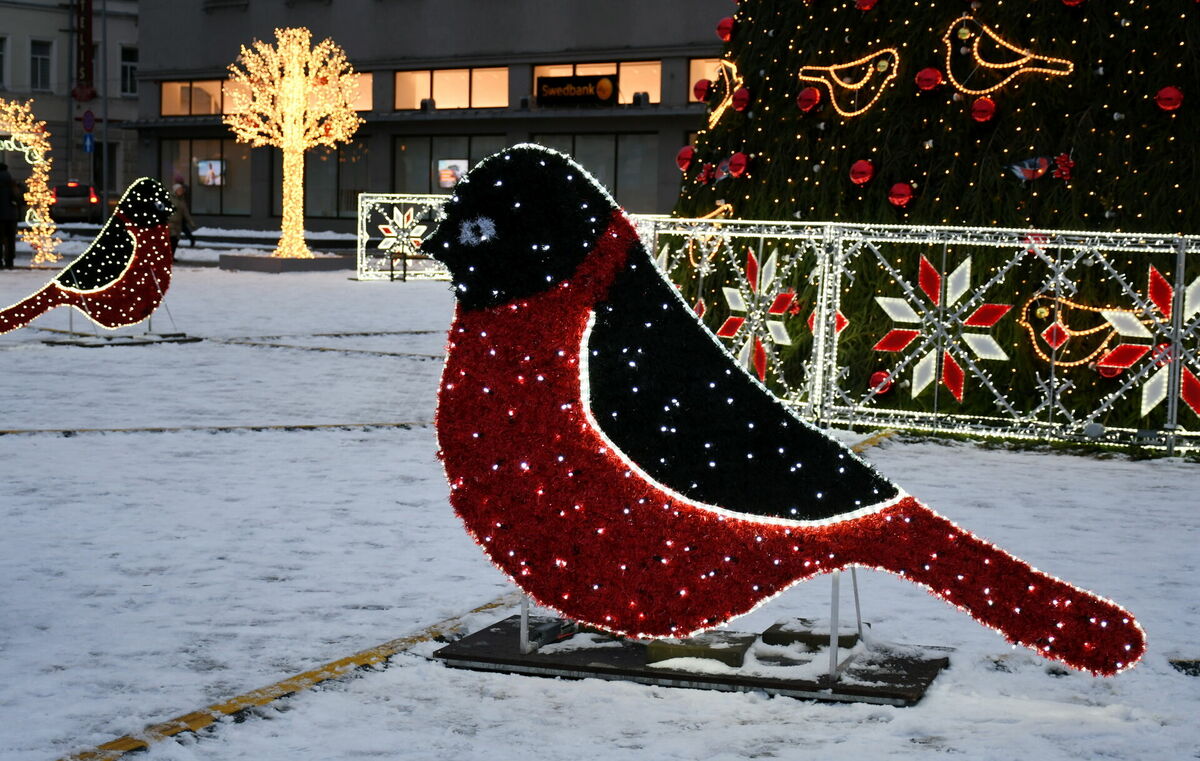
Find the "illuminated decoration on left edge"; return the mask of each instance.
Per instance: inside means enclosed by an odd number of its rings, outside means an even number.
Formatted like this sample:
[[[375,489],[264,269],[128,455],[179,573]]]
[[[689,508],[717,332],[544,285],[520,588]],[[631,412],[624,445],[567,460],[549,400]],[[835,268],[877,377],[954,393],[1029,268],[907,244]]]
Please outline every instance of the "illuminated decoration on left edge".
[[[54,262],[62,258],[55,252],[60,242],[56,234],[56,226],[50,215],[49,209],[54,200],[47,183],[52,163],[50,137],[45,122],[36,119],[32,111],[33,99],[22,103],[0,99],[0,150],[19,152],[31,168],[31,174],[26,184],[25,200],[27,229],[21,230],[21,236],[33,249],[33,263]]]
[[[160,182],[142,177],[128,188],[112,214],[88,249],[63,269],[41,289],[14,305],[0,310],[0,334],[25,326],[35,318],[57,306],[72,306],[102,328],[113,329],[133,325],[149,317],[161,302],[170,284],[172,260],[167,221],[173,204],[170,196]]]
[[[911,581],[1038,654],[1096,674],[1113,674],[1132,666],[1146,650],[1144,634],[1130,613],[1110,601],[1048,575],[959,527],[909,496],[849,451],[802,421],[741,370],[658,271],[612,197],[567,157],[537,146],[516,146],[481,162],[457,187],[438,230],[423,246],[450,268],[458,302],[439,396],[437,431],[454,507],[468,530],[496,565],[541,604],[606,630],[640,636],[687,636],[746,613],[800,581],[852,565],[879,568]]]
[[[328,38],[313,46],[311,32],[305,28],[275,29],[277,45],[255,40],[250,48],[242,46],[238,60],[229,66],[229,93],[234,107],[223,119],[240,141],[256,147],[269,146],[280,148],[283,155],[283,208],[281,236],[273,257],[313,258],[304,240],[304,154],[307,149],[319,146],[330,146],[349,141],[363,121],[354,108],[357,86],[355,74],[343,50]]]

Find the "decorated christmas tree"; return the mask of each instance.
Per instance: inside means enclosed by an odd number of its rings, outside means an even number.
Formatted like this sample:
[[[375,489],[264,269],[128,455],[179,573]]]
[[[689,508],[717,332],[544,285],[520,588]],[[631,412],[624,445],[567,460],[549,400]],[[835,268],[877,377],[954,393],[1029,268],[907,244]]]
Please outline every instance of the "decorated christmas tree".
[[[677,214],[700,217],[726,201],[737,218],[1195,233],[1200,217],[1194,212],[1200,165],[1190,114],[1200,102],[1200,11],[1193,0],[1143,0],[1117,3],[1094,0],[914,0],[745,0],[717,31],[729,40],[718,77],[695,88],[709,106],[708,126],[679,158],[687,166]]]
[[[708,124],[677,157],[684,176],[676,216],[867,224],[871,230],[838,231],[798,224],[790,232],[663,246],[660,258],[708,324],[750,370],[788,401],[845,419],[939,429],[1006,428],[1022,435],[1098,436],[1120,427],[1129,442],[1146,432],[1200,429],[1200,368],[1195,348],[1200,331],[1199,150],[1192,118],[1200,101],[1200,7],[1192,0],[1149,0],[1117,3],[1094,0],[746,0],[715,26],[728,45],[713,77],[695,83],[694,94],[709,105]],[[933,224],[972,228],[932,233]]]

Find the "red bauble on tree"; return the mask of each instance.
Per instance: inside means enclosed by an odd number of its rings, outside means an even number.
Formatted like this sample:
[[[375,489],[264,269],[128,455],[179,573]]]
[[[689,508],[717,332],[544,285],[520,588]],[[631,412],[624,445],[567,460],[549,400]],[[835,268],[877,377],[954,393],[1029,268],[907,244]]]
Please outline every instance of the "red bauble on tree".
[[[888,199],[889,203],[898,208],[904,209],[910,202],[914,195],[914,190],[912,184],[905,182],[897,182],[890,187],[888,194]]]
[[[873,8],[876,4],[878,0],[855,0],[855,8],[861,11],[867,11]]]
[[[703,78],[696,81],[693,86],[693,94],[696,99],[700,101],[706,101],[708,98],[711,91],[712,81],[706,78]]]
[[[985,97],[980,97],[974,101],[971,107],[971,118],[977,122],[983,123],[991,120],[995,114],[996,108],[996,103],[991,98]]]
[[[918,88],[923,91],[928,91],[934,89],[943,82],[943,75],[941,71],[934,67],[927,67],[920,70],[915,77],[915,82]]]
[[[728,170],[730,175],[736,178],[743,176],[748,168],[749,157],[744,152],[735,152],[730,158],[728,164]]]
[[[749,89],[743,87],[734,92],[732,100],[732,105],[735,110],[740,112],[746,110],[751,100],[751,95]]]
[[[821,100],[821,91],[815,87],[804,87],[797,96],[796,102],[801,111],[807,113],[811,111],[819,105]]]
[[[1084,2],[1084,0],[1062,0],[1063,4],[1069,7],[1076,7],[1082,5]]]
[[[1182,105],[1183,99],[1183,92],[1179,89],[1173,86],[1166,86],[1159,90],[1155,97],[1155,101],[1158,107],[1164,111],[1170,112],[1176,110]]]
[[[676,157],[676,163],[680,170],[686,172],[689,168],[695,154],[695,149],[689,145],[680,149]]]
[[[861,159],[851,164],[849,175],[851,182],[857,185],[863,185],[869,182],[873,177],[875,173],[875,165],[869,160]]]
[[[736,23],[732,17],[725,17],[718,22],[716,29],[717,36],[724,41],[730,41]]]
[[[873,390],[877,396],[882,396],[890,392],[894,384],[891,375],[885,371],[877,371],[871,375],[869,380],[870,390]]]

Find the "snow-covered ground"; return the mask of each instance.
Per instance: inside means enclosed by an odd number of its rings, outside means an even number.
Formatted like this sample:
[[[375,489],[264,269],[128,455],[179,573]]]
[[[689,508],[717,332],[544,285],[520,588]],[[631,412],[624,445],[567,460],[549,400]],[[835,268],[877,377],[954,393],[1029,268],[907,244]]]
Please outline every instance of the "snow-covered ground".
[[[0,429],[199,428],[183,431],[0,435],[0,760],[48,759],[79,751],[411,632],[495,598],[511,588],[464,533],[448,505],[431,426],[443,336],[453,308],[445,283],[356,283],[341,273],[273,275],[181,267],[153,329],[203,336],[202,343],[95,349],[45,345],[53,333],[26,328],[0,338],[4,390]],[[238,722],[153,746],[146,759],[516,759],[578,757],[601,759],[910,759],[951,755],[974,759],[1200,759],[1200,679],[1176,672],[1167,659],[1200,657],[1198,465],[1177,461],[1142,461],[994,450],[969,445],[901,440],[867,453],[886,473],[949,517],[1051,573],[1113,598],[1134,611],[1148,632],[1150,652],[1138,667],[1111,680],[1062,672],[910,585],[884,574],[860,572],[865,617],[882,640],[954,647],[951,665],[916,708],[837,705],[590,681],[570,682],[449,670],[425,659],[433,644],[393,658],[390,666],[287,698]],[[827,615],[828,581],[802,584],[730,628],[760,631],[778,618]],[[10,303],[44,283],[47,271],[0,271],[0,303]],[[412,426],[211,432],[207,427],[398,423]],[[39,318],[34,327],[67,329],[69,315],[61,309]],[[502,609],[470,620],[478,627],[511,613]]]

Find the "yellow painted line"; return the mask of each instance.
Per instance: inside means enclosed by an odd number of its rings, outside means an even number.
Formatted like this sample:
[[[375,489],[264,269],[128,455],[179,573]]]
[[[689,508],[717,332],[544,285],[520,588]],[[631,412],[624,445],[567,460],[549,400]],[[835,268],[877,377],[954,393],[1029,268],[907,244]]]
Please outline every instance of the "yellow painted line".
[[[851,446],[852,452],[859,454],[872,447],[877,446],[886,440],[898,434],[895,429],[884,429],[877,432]]]
[[[111,761],[129,752],[147,749],[152,744],[185,732],[194,732],[214,724],[223,717],[233,715],[250,708],[266,705],[282,697],[305,690],[326,681],[339,678],[356,669],[379,663],[420,643],[461,630],[466,616],[515,605],[521,600],[521,593],[514,591],[473,609],[465,614],[443,620],[415,634],[399,638],[324,665],[318,668],[191,713],[148,726],[137,736],[127,735],[89,750],[65,757],[59,761]],[[888,429],[878,432],[852,445],[853,452],[860,453],[895,435],[896,431]]]
[[[59,435],[68,436],[87,433],[146,433],[207,432],[211,433],[245,431],[300,431],[344,429],[399,428],[409,429],[428,426],[433,423],[426,421],[407,421],[405,422],[373,422],[310,424],[201,426],[99,428],[37,429],[0,429],[0,436],[11,435]]]
[[[513,591],[475,608],[467,613],[440,621],[417,633],[396,639],[276,683],[161,723],[148,726],[137,735],[124,736],[94,748],[65,757],[59,761],[112,761],[129,752],[147,749],[152,744],[185,732],[194,732],[209,726],[226,716],[231,716],[249,708],[266,705],[282,697],[308,689],[323,682],[342,677],[356,669],[386,661],[391,657],[420,643],[461,631],[466,616],[515,605],[520,601],[521,593]]]

